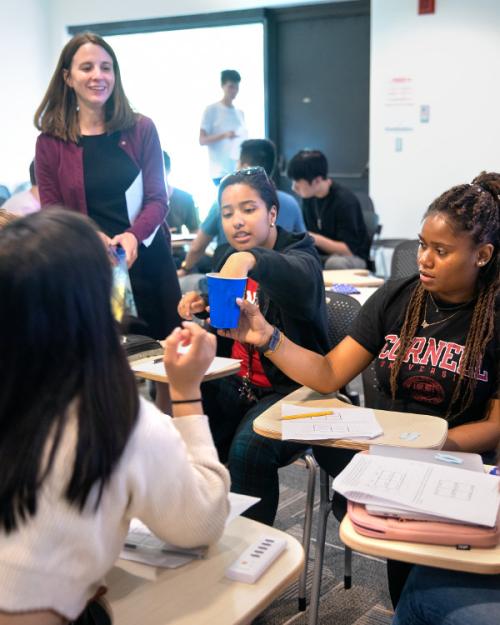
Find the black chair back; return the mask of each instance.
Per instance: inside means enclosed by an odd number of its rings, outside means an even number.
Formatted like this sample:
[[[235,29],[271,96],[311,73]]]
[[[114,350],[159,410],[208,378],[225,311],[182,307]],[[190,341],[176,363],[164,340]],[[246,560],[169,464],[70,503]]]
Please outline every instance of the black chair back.
[[[362,372],[362,376],[364,399],[364,406],[368,408],[372,408],[376,405],[376,401],[380,391],[376,374],[375,365],[376,359],[374,359],[366,369]]]
[[[329,345],[330,349],[337,345],[347,335],[352,322],[354,321],[361,307],[360,303],[351,296],[330,291],[325,292],[328,321],[328,331]]]
[[[419,240],[404,240],[395,247],[391,262],[391,268],[390,279],[395,279],[409,277],[418,273],[417,254],[419,244]]]

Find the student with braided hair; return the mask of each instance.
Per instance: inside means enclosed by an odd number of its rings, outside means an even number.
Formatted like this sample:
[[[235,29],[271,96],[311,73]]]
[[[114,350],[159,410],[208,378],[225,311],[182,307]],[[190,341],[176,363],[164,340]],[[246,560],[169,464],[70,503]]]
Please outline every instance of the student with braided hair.
[[[305,350],[284,337],[278,349],[268,356],[272,362],[291,378],[322,393],[330,393],[346,385],[375,359],[380,394],[375,408],[440,416],[448,420],[449,428],[445,449],[488,453],[495,449],[500,440],[500,401],[498,393],[500,344],[498,314],[500,283],[500,173],[482,173],[469,184],[456,186],[439,196],[429,207],[424,216],[418,254],[419,275],[388,282],[371,297],[362,308],[345,339],[325,356]],[[241,302],[242,314],[238,331],[241,340],[261,346],[269,341],[274,329],[250,303]],[[352,452],[318,447],[315,451],[318,462],[334,476],[341,470],[352,456]],[[398,590],[394,588],[393,601],[397,600]]]

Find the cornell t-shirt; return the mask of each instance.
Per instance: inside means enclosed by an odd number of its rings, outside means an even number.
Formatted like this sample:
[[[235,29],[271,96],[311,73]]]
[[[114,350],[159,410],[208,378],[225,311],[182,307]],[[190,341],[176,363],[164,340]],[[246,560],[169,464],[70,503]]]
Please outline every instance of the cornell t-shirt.
[[[392,401],[390,389],[390,371],[396,358],[406,306],[418,281],[418,276],[388,282],[371,297],[362,308],[350,329],[349,335],[377,358],[375,365],[380,392],[376,408],[441,416],[446,414],[459,374],[460,363],[472,317],[474,302],[458,310],[452,306],[446,312],[445,304],[436,300],[441,312],[437,313],[428,296],[424,316],[431,325],[423,329],[421,319],[412,342],[400,369],[397,388],[396,401]],[[461,414],[451,419],[452,426],[484,419],[489,399],[498,395],[497,378],[500,353],[499,325],[496,320],[494,337],[487,346],[481,366],[475,375],[477,381],[472,404]],[[453,415],[460,405],[460,398],[453,411]]]

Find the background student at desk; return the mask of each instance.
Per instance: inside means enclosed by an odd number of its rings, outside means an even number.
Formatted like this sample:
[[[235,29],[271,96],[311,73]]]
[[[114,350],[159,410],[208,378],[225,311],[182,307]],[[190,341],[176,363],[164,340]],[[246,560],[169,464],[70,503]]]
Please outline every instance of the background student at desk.
[[[346,339],[324,357],[301,348],[285,337],[277,350],[267,357],[293,379],[322,393],[329,393],[343,387],[375,359],[380,392],[376,408],[434,415],[448,419],[450,427],[445,447],[451,450],[486,452],[494,450],[500,439],[500,401],[498,397],[499,337],[497,297],[499,293],[500,254],[499,247],[500,175],[483,173],[470,184],[459,185],[444,193],[433,202],[425,214],[420,237],[421,242],[418,254],[419,275],[409,279],[390,282],[376,292],[362,308]],[[237,334],[241,339],[258,346],[268,342],[274,329],[249,302],[241,302],[243,314]],[[315,454],[320,464],[333,476],[350,460],[352,452],[317,447]],[[391,593],[395,602],[400,589],[394,586]]]
[[[0,580],[0,623],[16,624],[29,612],[38,625],[56,625],[75,619],[102,585],[102,578],[120,554],[131,518],[138,517],[162,539],[176,545],[190,547],[213,543],[221,536],[228,511],[229,474],[219,462],[200,400],[200,382],[215,353],[215,338],[191,323],[167,337],[164,360],[168,368],[175,419],[160,413],[151,403],[139,398],[135,381],[119,338],[111,309],[111,264],[101,240],[88,219],[65,210],[50,209],[12,222],[0,232],[0,371],[3,386],[0,407]],[[176,353],[180,342],[192,344],[188,354]]]

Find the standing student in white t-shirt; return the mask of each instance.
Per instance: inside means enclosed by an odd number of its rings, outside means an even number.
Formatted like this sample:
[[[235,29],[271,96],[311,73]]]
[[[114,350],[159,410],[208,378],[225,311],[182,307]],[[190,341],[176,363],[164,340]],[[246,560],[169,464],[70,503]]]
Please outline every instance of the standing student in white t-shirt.
[[[223,99],[208,106],[204,112],[201,123],[199,141],[202,146],[207,145],[209,152],[209,163],[210,175],[216,186],[225,175],[236,170],[239,157],[240,145],[246,139],[247,133],[243,111],[234,107],[233,102],[239,91],[241,77],[237,70],[228,70],[221,71],[221,85],[223,93]]]

